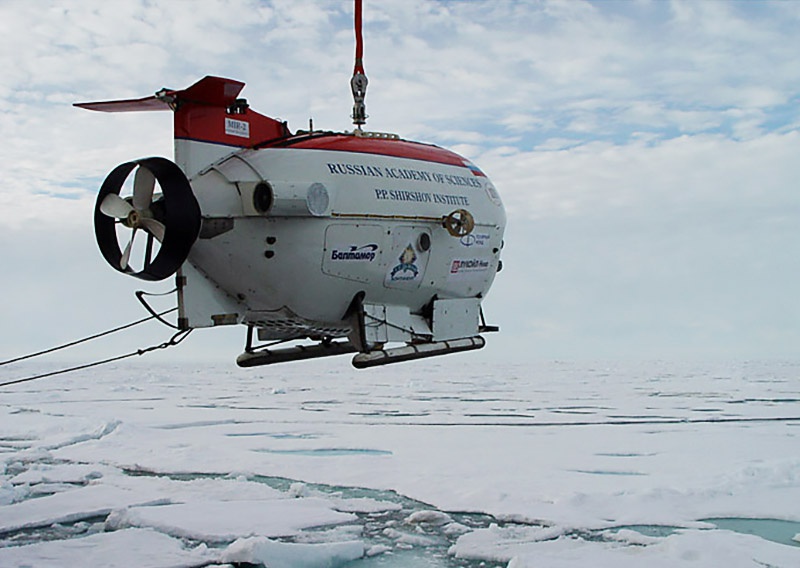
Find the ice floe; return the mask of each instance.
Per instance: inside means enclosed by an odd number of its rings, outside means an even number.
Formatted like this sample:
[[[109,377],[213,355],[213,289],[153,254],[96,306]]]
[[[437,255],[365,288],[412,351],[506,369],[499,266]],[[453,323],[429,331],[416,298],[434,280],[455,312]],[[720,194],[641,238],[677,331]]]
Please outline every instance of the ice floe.
[[[415,364],[359,373],[337,363],[298,365],[266,370],[120,366],[59,378],[58,387],[42,382],[7,389],[0,405],[0,566],[98,566],[193,567],[237,562],[268,566],[479,566],[527,566],[663,567],[680,565],[793,568],[800,565],[800,460],[795,449],[800,427],[800,400],[795,393],[800,363],[581,365],[555,362],[515,366],[472,366],[455,373],[444,363]]]

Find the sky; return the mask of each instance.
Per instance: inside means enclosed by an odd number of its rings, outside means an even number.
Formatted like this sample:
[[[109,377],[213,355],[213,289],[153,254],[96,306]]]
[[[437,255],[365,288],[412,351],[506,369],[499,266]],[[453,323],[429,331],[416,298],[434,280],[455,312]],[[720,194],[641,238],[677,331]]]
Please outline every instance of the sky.
[[[478,163],[501,193],[509,216],[502,269],[483,305],[488,322],[502,327],[483,350],[460,360],[785,359],[800,355],[800,59],[800,2],[613,0],[512,1],[364,0],[364,65],[368,79],[366,127],[448,147]],[[73,108],[72,102],[146,96],[164,87],[183,88],[208,74],[240,79],[252,108],[299,128],[352,129],[350,83],[354,48],[352,2],[331,0],[0,1],[0,250],[3,314],[0,324],[0,360],[83,337],[146,316],[133,295],[134,290],[167,291],[170,283],[151,285],[118,273],[106,265],[94,242],[92,215],[96,193],[105,175],[119,163],[150,155],[172,156],[171,117],[166,113],[104,114]],[[152,357],[164,360],[234,361],[244,343],[244,328],[200,330],[178,348]],[[119,354],[165,340],[170,330],[149,324],[63,356],[87,360]]]

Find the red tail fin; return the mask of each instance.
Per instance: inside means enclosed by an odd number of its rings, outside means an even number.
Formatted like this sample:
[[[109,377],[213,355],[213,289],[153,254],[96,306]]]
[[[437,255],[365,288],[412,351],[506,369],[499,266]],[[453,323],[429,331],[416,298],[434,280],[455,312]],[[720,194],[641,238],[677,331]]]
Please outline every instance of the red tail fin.
[[[185,89],[181,90],[162,89],[152,96],[136,99],[80,103],[74,103],[76,107],[105,112],[124,112],[174,110],[174,137],[241,147],[249,147],[264,141],[289,136],[286,124],[250,110],[245,102],[236,98],[246,84],[235,80],[211,76],[207,76]]]

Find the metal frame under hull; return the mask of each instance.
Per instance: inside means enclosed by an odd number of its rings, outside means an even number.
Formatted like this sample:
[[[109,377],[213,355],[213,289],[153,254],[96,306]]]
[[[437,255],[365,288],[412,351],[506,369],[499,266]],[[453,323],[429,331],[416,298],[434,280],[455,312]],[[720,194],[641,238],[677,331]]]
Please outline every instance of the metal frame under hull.
[[[485,346],[485,340],[480,335],[475,337],[428,343],[415,343],[388,349],[378,349],[368,352],[359,352],[349,341],[325,342],[310,346],[301,345],[278,349],[264,349],[256,351],[246,351],[237,358],[237,364],[241,367],[251,367],[340,355],[357,352],[352,361],[354,367],[361,369],[455,353],[480,349]]]

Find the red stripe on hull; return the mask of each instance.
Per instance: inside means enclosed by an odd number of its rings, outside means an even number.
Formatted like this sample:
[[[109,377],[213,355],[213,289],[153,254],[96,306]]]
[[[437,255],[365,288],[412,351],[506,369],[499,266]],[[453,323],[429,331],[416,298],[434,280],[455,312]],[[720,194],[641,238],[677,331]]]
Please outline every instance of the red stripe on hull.
[[[437,146],[412,141],[358,137],[352,135],[334,134],[283,140],[266,147],[284,147],[372,154],[432,162],[461,167],[467,167],[464,158],[455,153]]]

